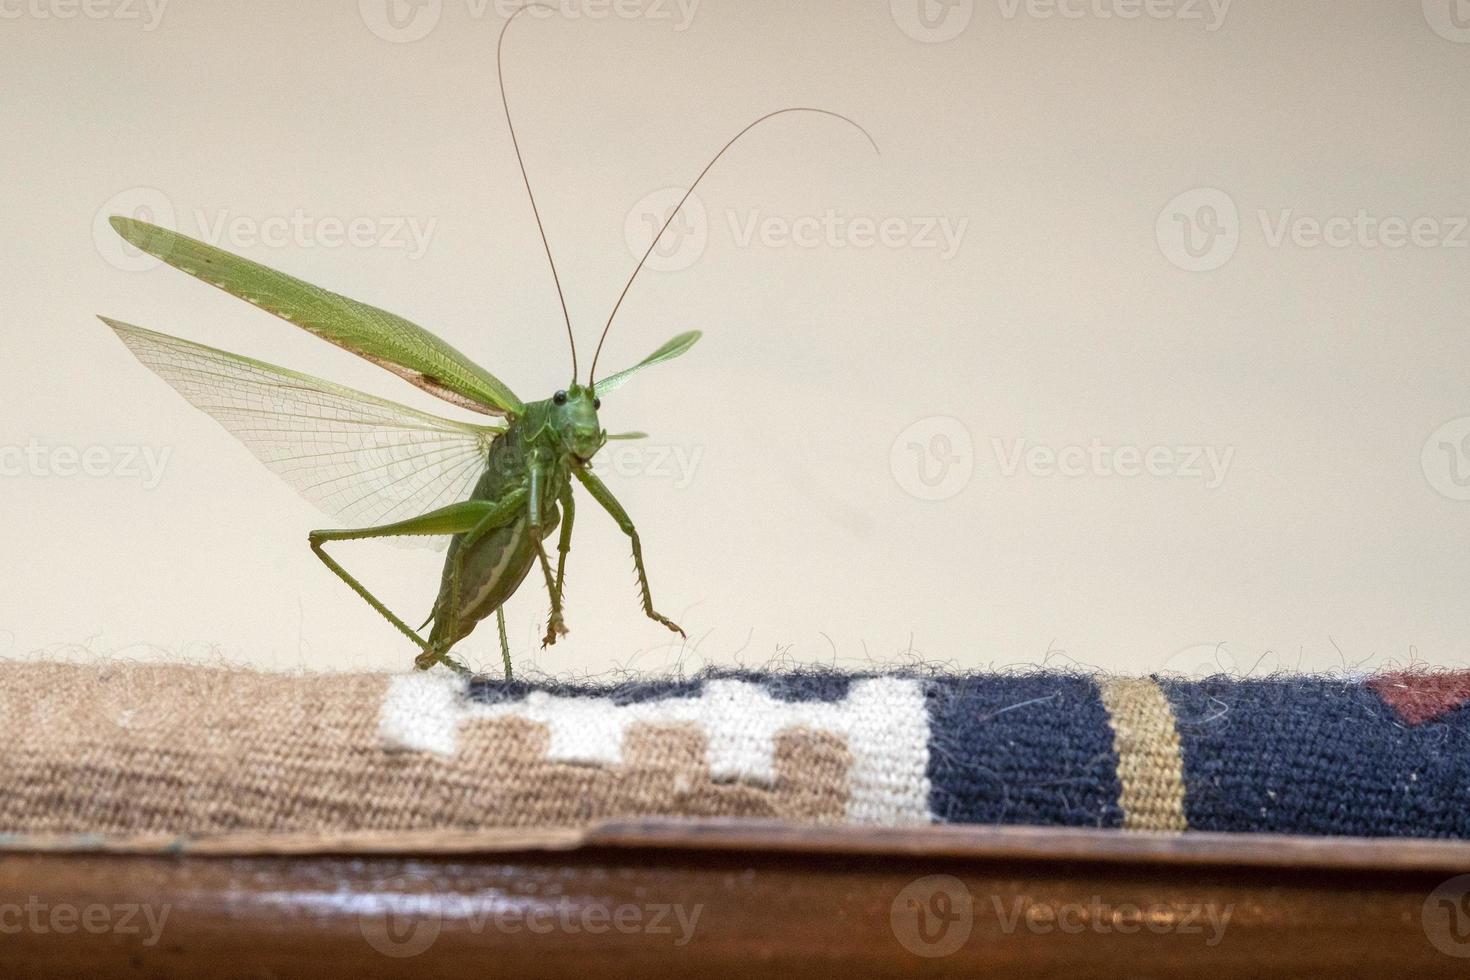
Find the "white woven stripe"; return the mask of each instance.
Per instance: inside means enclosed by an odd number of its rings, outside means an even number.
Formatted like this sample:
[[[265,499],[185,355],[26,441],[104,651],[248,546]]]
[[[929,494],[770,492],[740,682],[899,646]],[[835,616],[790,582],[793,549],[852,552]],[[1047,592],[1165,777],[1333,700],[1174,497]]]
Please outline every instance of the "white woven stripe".
[[[929,723],[921,682],[912,679],[876,678],[853,681],[846,698],[838,702],[782,701],[771,697],[758,683],[725,679],[706,681],[700,696],[618,705],[606,698],[556,696],[534,691],[522,702],[488,705],[465,701],[463,681],[434,673],[395,677],[386,695],[379,728],[389,747],[453,754],[457,727],[464,718],[523,717],[545,726],[550,733],[549,761],[614,767],[622,764],[624,737],[632,724],[694,724],[706,735],[708,768],[715,779],[770,785],[775,779],[776,736],[784,731],[801,727],[843,736],[852,758],[846,814],[849,822],[890,826],[930,822],[928,766]]]
[[[455,753],[457,729],[463,713],[463,704],[467,683],[461,676],[445,671],[431,671],[395,676],[390,679],[379,717],[379,734],[385,747],[391,750],[427,751],[449,756]]]

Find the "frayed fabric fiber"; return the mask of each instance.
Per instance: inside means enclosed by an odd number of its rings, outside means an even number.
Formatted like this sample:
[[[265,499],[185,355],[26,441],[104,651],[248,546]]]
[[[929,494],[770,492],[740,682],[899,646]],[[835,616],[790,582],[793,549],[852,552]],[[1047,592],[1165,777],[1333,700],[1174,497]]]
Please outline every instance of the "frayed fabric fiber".
[[[0,662],[0,833],[187,834],[239,831],[316,833],[576,826],[627,818],[746,818],[801,823],[901,827],[936,823],[1089,827],[1165,832],[1224,831],[1470,839],[1470,673],[1407,672],[1362,679],[1295,677],[1232,679],[1127,678],[1048,672],[998,675],[935,672],[709,671],[689,678],[629,680],[609,684],[468,680],[449,674],[283,674],[183,665]]]

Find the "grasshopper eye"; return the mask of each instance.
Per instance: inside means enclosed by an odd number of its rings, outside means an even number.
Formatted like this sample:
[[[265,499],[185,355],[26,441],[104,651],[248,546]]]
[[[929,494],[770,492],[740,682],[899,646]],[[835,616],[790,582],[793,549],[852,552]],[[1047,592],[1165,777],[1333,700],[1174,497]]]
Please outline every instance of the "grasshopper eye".
[[[565,405],[568,399],[568,393],[564,390],[558,390],[553,397],[553,401],[558,405]]]
[[[593,404],[594,410],[600,410],[602,404],[600,398],[594,397]]]

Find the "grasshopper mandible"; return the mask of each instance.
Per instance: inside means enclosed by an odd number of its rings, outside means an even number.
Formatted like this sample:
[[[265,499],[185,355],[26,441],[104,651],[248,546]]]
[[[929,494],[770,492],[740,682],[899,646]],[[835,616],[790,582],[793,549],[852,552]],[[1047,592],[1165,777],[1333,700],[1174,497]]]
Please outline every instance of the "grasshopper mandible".
[[[789,112],[816,112],[859,125],[830,110],[798,107],[777,110],[751,122],[714,155],[667,217],[625,284],[602,331],[586,381],[581,382],[571,321],[505,96],[501,56],[509,24],[534,4],[519,8],[502,26],[497,45],[497,74],[507,126],[561,305],[572,355],[572,381],[545,401],[523,402],[507,385],[438,337],[409,321],[163,228],[117,216],[110,223],[129,243],[167,263],[350,351],[460,408],[496,419],[478,425],[444,418],[291,370],[102,317],[140,361],[218,422],[303,496],[344,520],[369,526],[310,532],[309,546],[326,566],[421,650],[414,664],[424,670],[438,663],[469,673],[449,652],[492,612],[496,615],[506,678],[513,675],[503,605],[538,564],[551,604],[543,647],[567,632],[561,602],[575,514],[572,483],[579,482],[629,537],[644,614],[682,636],[685,631],[654,608],[637,528],[623,507],[588,465],[609,439],[642,438],[641,432],[609,436],[598,421],[602,398],[647,367],[681,356],[701,337],[699,331],[682,332],[632,367],[598,380],[597,362],[617,312],[639,272],[700,181],[736,141],[765,120]],[[428,619],[417,631],[389,609],[324,549],[329,541],[448,536],[449,545],[438,594]],[[559,528],[554,572],[544,543]]]

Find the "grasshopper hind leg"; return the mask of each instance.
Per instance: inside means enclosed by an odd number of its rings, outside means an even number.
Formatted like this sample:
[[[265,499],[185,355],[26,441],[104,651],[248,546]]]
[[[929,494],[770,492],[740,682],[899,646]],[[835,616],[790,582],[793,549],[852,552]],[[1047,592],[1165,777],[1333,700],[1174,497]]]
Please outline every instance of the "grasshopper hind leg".
[[[450,563],[450,601],[447,610],[438,602],[431,617],[434,626],[427,641],[389,609],[324,549],[328,542],[407,536],[465,535],[463,541],[472,544],[486,533],[505,524],[519,509],[525,497],[524,491],[516,491],[497,502],[472,500],[442,508],[421,516],[390,524],[367,528],[312,531],[308,537],[311,548],[318,558],[354,591],[423,651],[415,658],[416,668],[426,670],[439,662],[464,675],[472,672],[460,662],[449,656],[449,650],[473,629],[473,623],[462,624],[458,616],[459,580],[462,548]]]
[[[512,665],[507,636],[503,606],[496,609],[498,631],[504,666],[505,678],[508,682],[513,679]]]
[[[325,545],[330,542],[413,536],[456,535],[483,528],[500,517],[501,509],[487,502],[474,500],[441,508],[421,516],[390,524],[367,528],[320,530],[309,532],[308,542],[315,555],[358,595],[422,650],[415,660],[418,669],[426,669],[436,663],[442,663],[461,673],[470,673],[465,666],[447,655],[458,636],[446,643],[440,638],[437,619],[434,633],[427,642],[385,605],[326,551]]]

